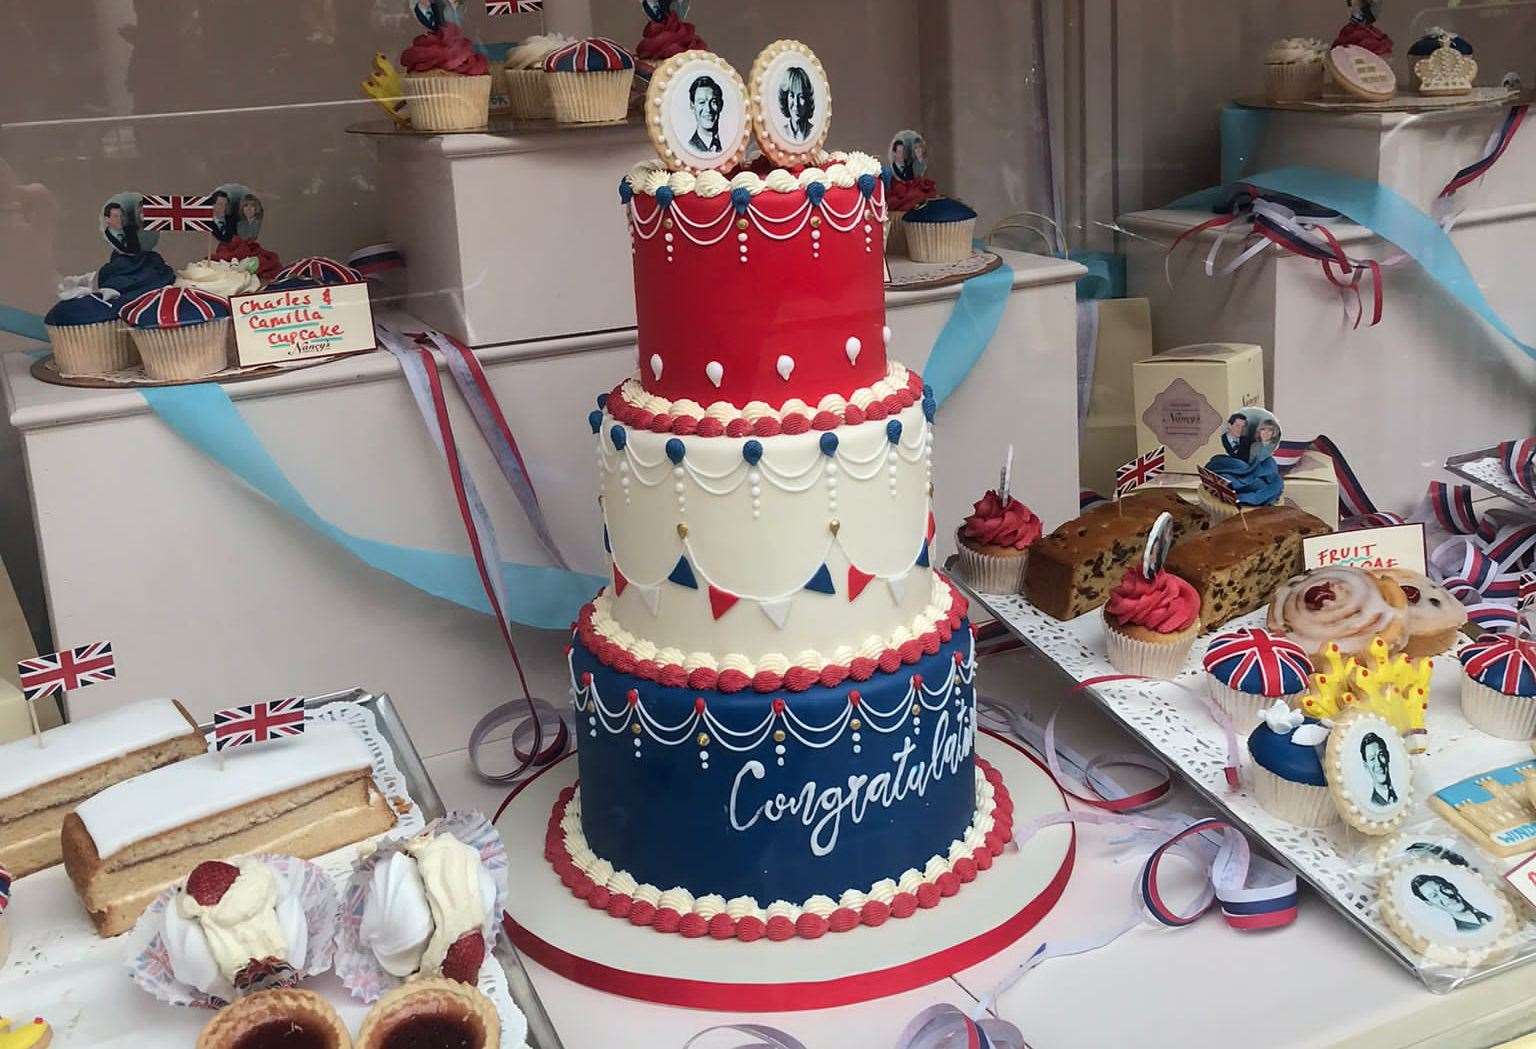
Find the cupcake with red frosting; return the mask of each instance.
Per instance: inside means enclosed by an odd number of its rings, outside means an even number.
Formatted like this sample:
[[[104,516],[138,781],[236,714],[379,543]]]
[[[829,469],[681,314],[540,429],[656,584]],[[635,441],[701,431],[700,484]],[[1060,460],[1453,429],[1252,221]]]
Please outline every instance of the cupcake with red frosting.
[[[401,55],[402,76],[401,82],[412,126],[421,131],[436,132],[475,130],[487,126],[491,87],[489,62],[457,24],[444,22],[436,28],[417,36]]]
[[[966,579],[976,588],[990,593],[1013,594],[1021,591],[1029,549],[1042,533],[1041,521],[1028,507],[1010,495],[1005,497],[996,491],[989,491],[974,505],[972,514],[967,517],[956,533],[960,568]]]
[[[667,59],[690,50],[708,50],[708,44],[697,33],[694,25],[681,17],[671,0],[662,0],[655,4],[646,6],[648,20],[639,43],[634,50],[636,77],[647,82],[654,69]]]
[[[1109,596],[1103,612],[1109,660],[1120,673],[1170,680],[1181,671],[1200,628],[1200,598],[1190,583],[1167,571],[1159,569],[1148,576],[1139,564],[1129,567]]]

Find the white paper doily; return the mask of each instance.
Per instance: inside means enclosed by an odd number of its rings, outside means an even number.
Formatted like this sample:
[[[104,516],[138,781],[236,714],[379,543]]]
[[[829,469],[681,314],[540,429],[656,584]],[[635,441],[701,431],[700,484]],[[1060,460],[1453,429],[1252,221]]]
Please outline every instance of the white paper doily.
[[[1297,827],[1268,814],[1252,794],[1245,774],[1243,788],[1233,792],[1226,783],[1226,739],[1199,698],[1184,689],[1204,694],[1205,682],[1200,662],[1212,634],[1197,639],[1184,669],[1174,682],[1130,681],[1095,685],[1089,689],[1106,710],[1193,783],[1217,806],[1253,831],[1345,915],[1402,960],[1412,962],[1406,949],[1381,919],[1375,883],[1374,857],[1382,842],[1341,825],[1323,830]],[[1455,835],[1454,830],[1436,817],[1426,804],[1433,791],[1466,777],[1530,757],[1530,744],[1494,738],[1471,727],[1459,709],[1460,665],[1453,657],[1436,658],[1427,715],[1428,753],[1415,757],[1415,800],[1408,825],[1435,818],[1441,834]],[[1106,659],[1102,615],[1098,610],[1063,623],[1035,609],[1021,595],[979,595],[979,602],[1078,681],[1118,673]],[[1264,623],[1262,610],[1226,624],[1222,630]],[[1455,982],[1455,976],[1442,979],[1420,972],[1431,986],[1441,990]],[[1526,941],[1521,958],[1536,958],[1536,944]],[[1536,937],[1536,922],[1526,916],[1526,932]],[[1238,737],[1245,739],[1252,726],[1239,726]]]

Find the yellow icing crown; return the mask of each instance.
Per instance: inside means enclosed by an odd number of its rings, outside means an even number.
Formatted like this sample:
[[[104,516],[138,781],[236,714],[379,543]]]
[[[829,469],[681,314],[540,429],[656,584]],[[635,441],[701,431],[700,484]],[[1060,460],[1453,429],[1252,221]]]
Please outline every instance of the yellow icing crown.
[[[50,1035],[50,1026],[39,1017],[13,1030],[13,1022],[0,1015],[0,1049],[30,1049],[43,1043]]]
[[[373,60],[373,72],[362,83],[362,90],[386,111],[398,125],[407,126],[409,122],[403,97],[403,88],[398,70],[382,52],[377,52]]]
[[[1303,712],[1318,719],[1332,719],[1351,708],[1367,709],[1381,716],[1407,737],[1410,750],[1417,753],[1424,750],[1424,722],[1432,663],[1427,657],[1412,661],[1403,655],[1392,656],[1384,639],[1377,637],[1371,642],[1364,663],[1353,657],[1345,657],[1337,644],[1330,644],[1324,654],[1326,669],[1310,676],[1312,691],[1301,700]]]

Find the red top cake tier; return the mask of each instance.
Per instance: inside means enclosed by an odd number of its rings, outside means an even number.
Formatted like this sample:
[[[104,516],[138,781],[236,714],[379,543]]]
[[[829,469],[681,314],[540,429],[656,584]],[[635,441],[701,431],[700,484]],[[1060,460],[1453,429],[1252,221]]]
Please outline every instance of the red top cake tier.
[[[710,171],[699,176],[641,167],[624,180],[621,192],[632,234],[641,383],[648,392],[673,400],[688,399],[706,405],[723,400],[739,406],[758,400],[776,406],[794,397],[814,406],[828,393],[845,397],[886,375],[882,225],[886,210],[878,161],[856,155],[829,157],[825,168],[738,173],[730,182]]]

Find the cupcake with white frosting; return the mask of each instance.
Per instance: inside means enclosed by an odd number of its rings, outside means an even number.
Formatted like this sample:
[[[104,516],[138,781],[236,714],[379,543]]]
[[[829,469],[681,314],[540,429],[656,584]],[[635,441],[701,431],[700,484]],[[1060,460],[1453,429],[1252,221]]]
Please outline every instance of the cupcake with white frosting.
[[[261,288],[261,281],[257,273],[259,261],[256,257],[234,260],[222,260],[206,259],[193,262],[177,272],[175,284],[180,287],[194,288],[227,298],[231,296],[256,292]]]
[[[550,53],[574,42],[574,38],[558,33],[550,33],[530,37],[512,46],[508,51],[504,61],[504,81],[513,117],[529,119],[553,119],[554,112],[547,75],[544,69],[544,60]]]
[[[1270,102],[1298,101],[1315,98],[1321,94],[1323,82],[1323,66],[1326,49],[1322,41],[1312,38],[1284,38],[1271,45],[1264,59],[1266,96]]]

